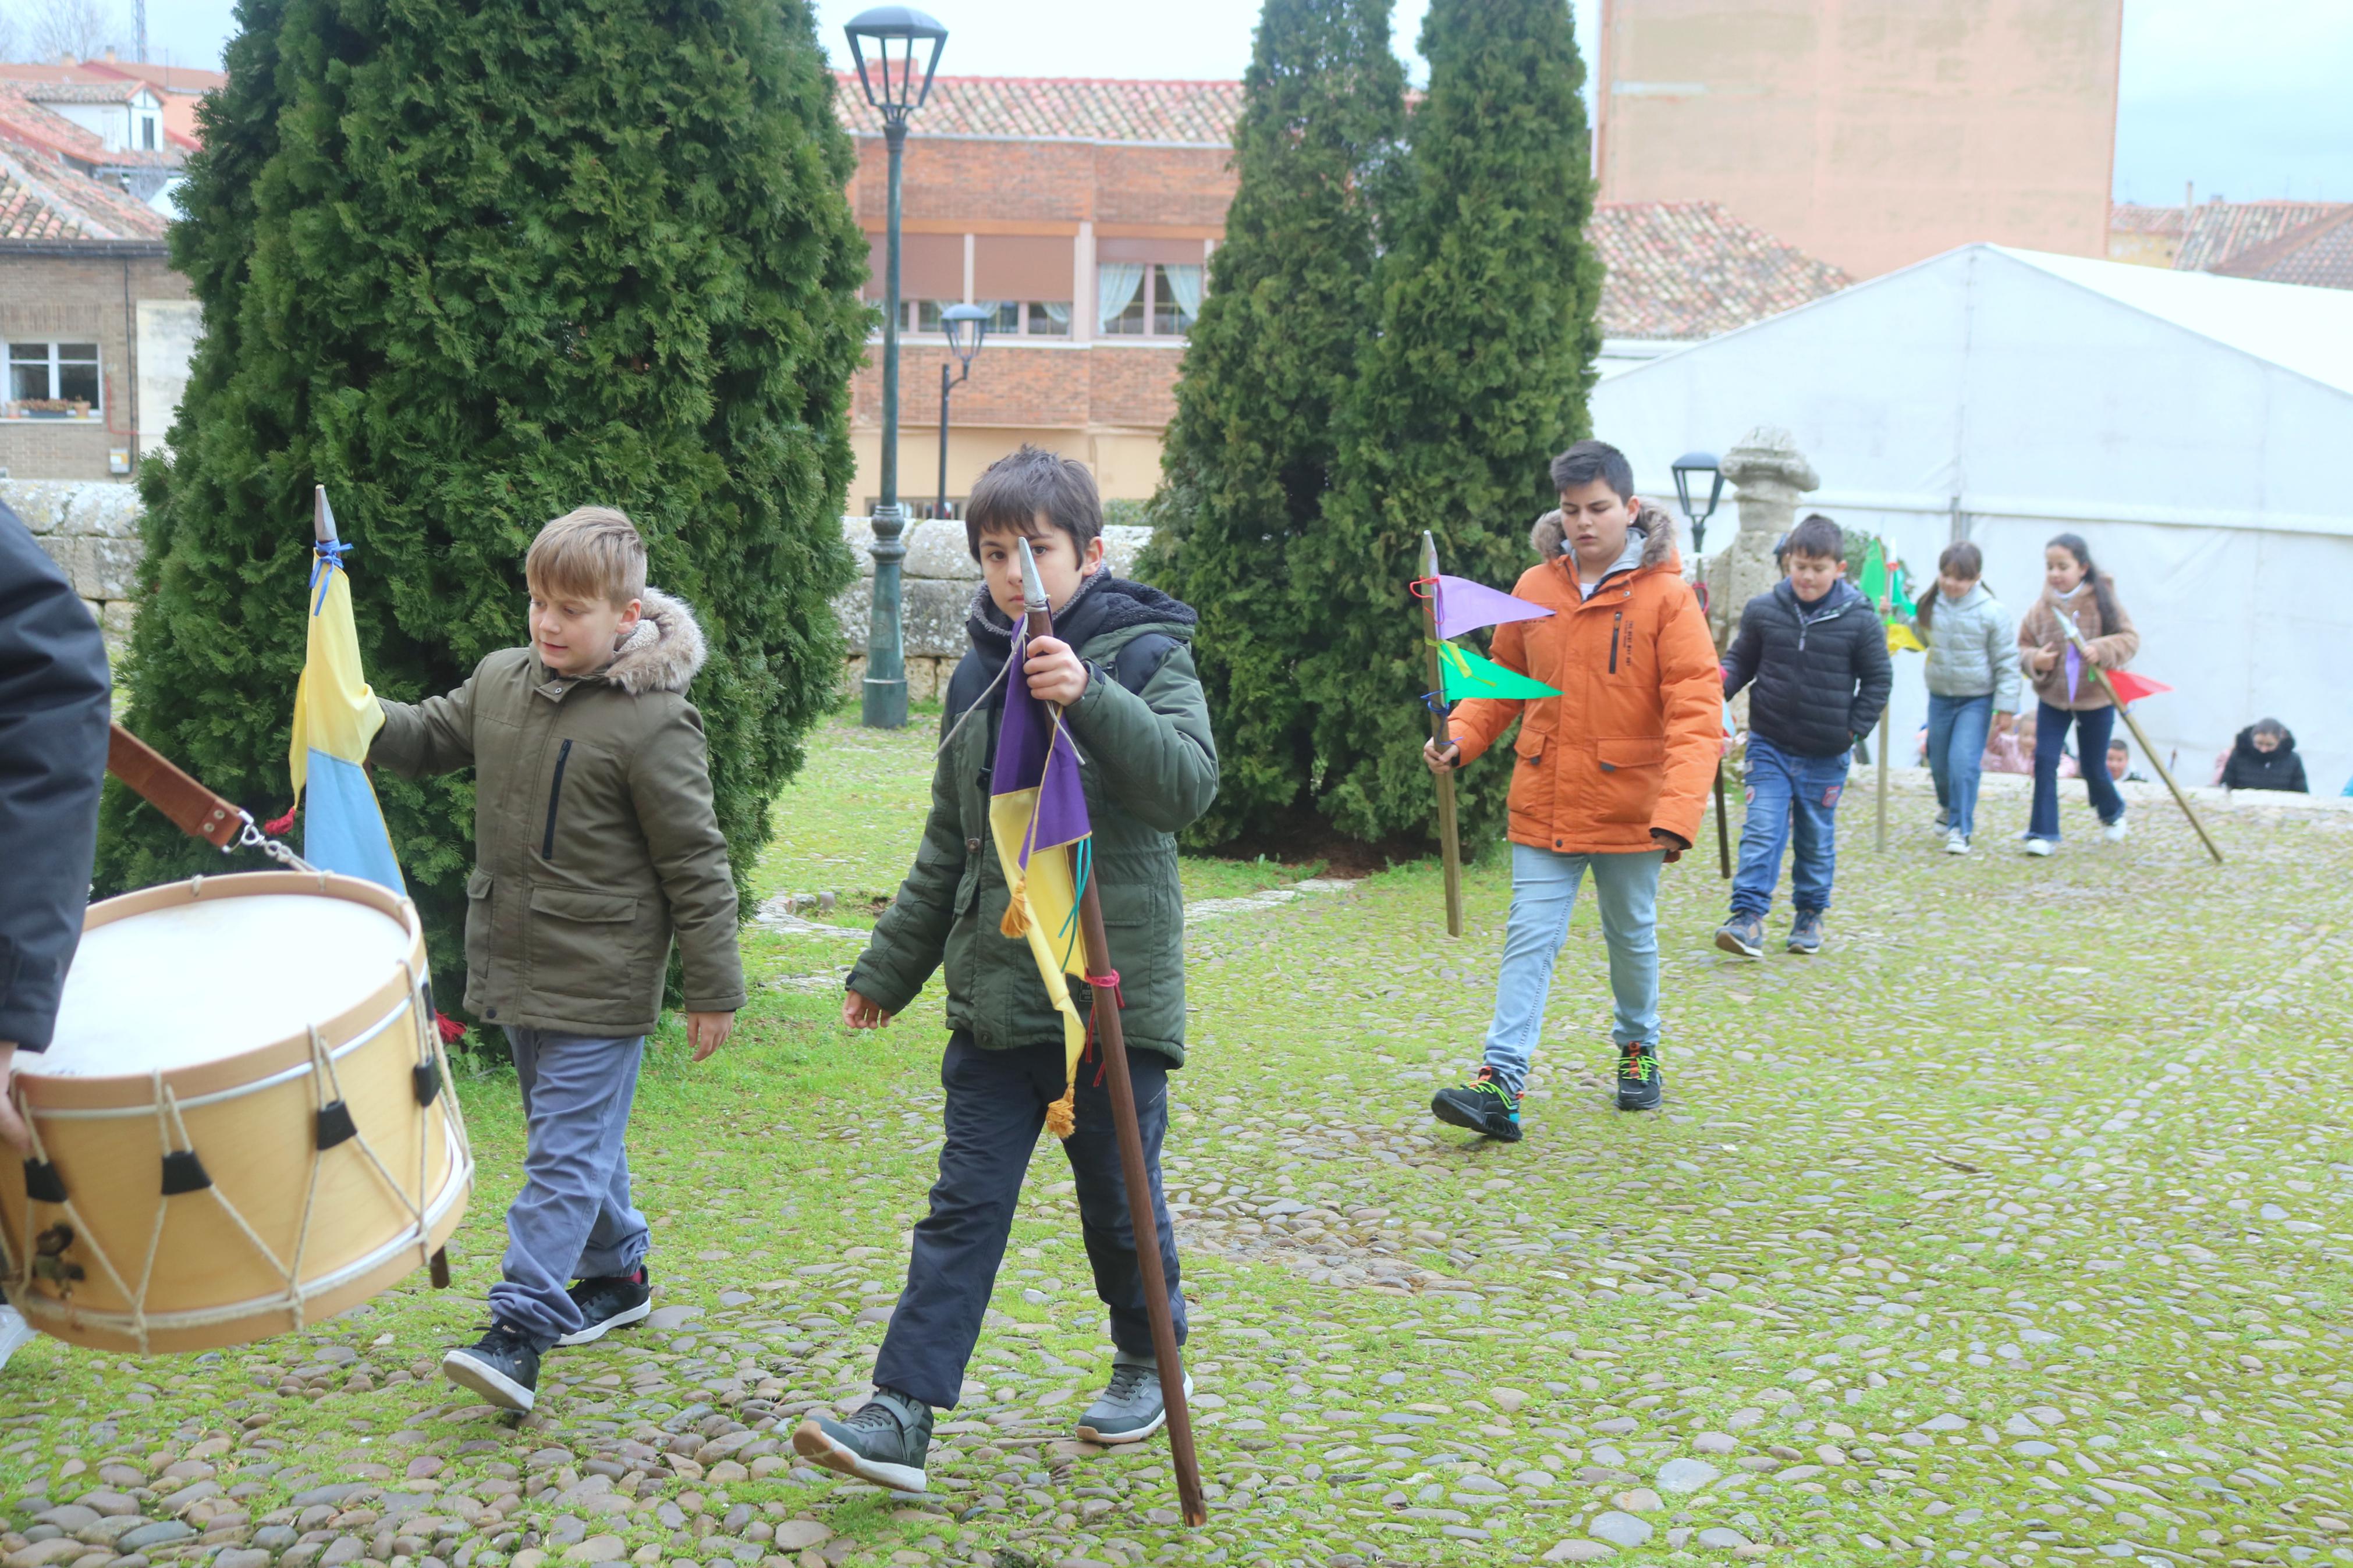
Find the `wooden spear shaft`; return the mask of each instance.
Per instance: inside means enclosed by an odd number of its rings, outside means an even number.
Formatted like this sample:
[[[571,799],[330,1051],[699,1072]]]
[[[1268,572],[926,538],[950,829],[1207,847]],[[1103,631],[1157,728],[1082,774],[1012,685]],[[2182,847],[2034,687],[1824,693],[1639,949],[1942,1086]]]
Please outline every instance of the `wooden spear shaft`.
[[[1423,600],[1431,734],[1433,742],[1441,749],[1449,743],[1448,721],[1442,696],[1443,674],[1439,647],[1437,600],[1438,557],[1432,533],[1424,531],[1421,557],[1421,576],[1430,588]],[[1435,774],[1442,858],[1445,907],[1448,934],[1458,939],[1463,935],[1461,882],[1461,858],[1454,776],[1451,770]]]
[[[1186,1391],[1181,1349],[1176,1337],[1154,1197],[1126,1053],[1115,976],[1096,880],[1089,876],[1081,887],[1079,913],[1082,945],[1092,996],[1092,1016],[1104,1063],[1115,1135],[1164,1405],[1182,1514],[1188,1526],[1200,1527],[1208,1521]],[[1024,571],[1027,635],[1031,637],[1052,636],[1051,610],[1026,539],[1019,543]],[[1019,670],[1008,671],[1008,683],[1020,678]]]
[[[2080,631],[2066,616],[2058,618],[2070,640],[2075,643],[2087,668],[2107,695],[2129,730],[2215,863],[2223,864],[2223,858],[2187,798],[2113,686],[2105,668],[2094,662]],[[2106,766],[2105,759],[2083,759],[2082,766]]]

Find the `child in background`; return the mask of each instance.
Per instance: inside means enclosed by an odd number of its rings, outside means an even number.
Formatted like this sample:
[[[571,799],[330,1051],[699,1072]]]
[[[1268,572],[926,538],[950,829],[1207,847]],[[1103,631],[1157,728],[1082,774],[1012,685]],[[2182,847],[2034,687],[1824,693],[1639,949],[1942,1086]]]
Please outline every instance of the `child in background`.
[[[2147,778],[2131,768],[2131,754],[2128,743],[2121,739],[2111,740],[2107,755],[2107,765],[2110,778],[2116,783],[2129,782],[2147,783]]]
[[[1752,957],[1763,957],[1763,921],[1778,881],[1781,855],[1794,835],[1792,889],[1795,913],[1786,947],[1794,953],[1819,952],[1834,875],[1834,816],[1855,740],[1876,723],[1892,689],[1892,668],[1882,623],[1868,600],[1841,576],[1844,536],[1835,523],[1818,514],[1806,518],[1788,537],[1788,577],[1747,604],[1723,668],[1723,694],[1728,698],[1754,681],[1745,765],[1746,808],[1729,917],[1715,933],[1718,947]]]
[[[2115,593],[2113,581],[2094,565],[2084,540],[2070,532],[2054,536],[2045,549],[2046,587],[2018,632],[2022,665],[2037,693],[2033,803],[2024,847],[2029,855],[2052,855],[2060,838],[2057,785],[2068,729],[2074,726],[2080,756],[2091,762],[2081,773],[2108,842],[2126,837],[2126,805],[2103,763],[2111,736],[2116,711],[2105,684],[2092,674],[2091,667],[2110,669],[2123,668],[2137,650],[2138,636]],[[2066,633],[2070,623],[2083,640],[2080,647]]]
[[[2266,718],[2241,731],[2222,769],[2219,782],[2226,789],[2309,793],[2302,758],[2295,753],[2294,737],[2277,719]]]
[[[2007,731],[2019,706],[2021,685],[2015,628],[2009,614],[1981,583],[1982,557],[1978,546],[1966,541],[1949,544],[1939,556],[1937,586],[1920,599],[1915,623],[1927,643],[1924,677],[1928,691],[1927,758],[1947,835],[1947,853],[1965,856],[1970,850],[1987,734]]]

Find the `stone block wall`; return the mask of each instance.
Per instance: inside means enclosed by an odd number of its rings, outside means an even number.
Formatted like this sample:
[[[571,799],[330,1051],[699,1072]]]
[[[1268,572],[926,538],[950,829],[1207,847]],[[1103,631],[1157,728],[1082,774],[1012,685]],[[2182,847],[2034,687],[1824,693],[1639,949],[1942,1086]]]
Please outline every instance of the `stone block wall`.
[[[908,552],[902,565],[902,626],[910,701],[925,701],[939,699],[955,665],[970,644],[964,626],[972,598],[981,581],[980,567],[969,553],[962,521],[938,520],[912,522],[903,536]],[[861,693],[873,584],[871,523],[865,517],[843,517],[843,533],[860,564],[860,579],[834,601],[845,640],[844,694],[853,698]],[[1148,526],[1111,524],[1104,529],[1107,560],[1113,573],[1127,576],[1152,533]]]
[[[112,641],[130,632],[138,573],[143,549],[139,531],[142,510],[137,489],[127,482],[0,479],[0,498],[25,521],[39,544],[62,569]]]

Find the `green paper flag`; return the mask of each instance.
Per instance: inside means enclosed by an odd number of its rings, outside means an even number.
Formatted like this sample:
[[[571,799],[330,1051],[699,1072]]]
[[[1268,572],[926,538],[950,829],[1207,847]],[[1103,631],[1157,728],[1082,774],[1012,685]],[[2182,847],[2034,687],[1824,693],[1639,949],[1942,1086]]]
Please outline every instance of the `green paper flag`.
[[[1893,611],[1908,618],[1916,613],[1916,606],[1910,595],[1906,573],[1900,563],[1891,573],[1890,593]]]
[[[1557,689],[1451,643],[1438,643],[1441,661],[1443,698],[1450,701],[1471,698],[1524,699],[1559,696]]]
[[[1869,546],[1860,573],[1857,585],[1864,595],[1876,607],[1887,593],[1889,577],[1880,542],[1874,538]]]

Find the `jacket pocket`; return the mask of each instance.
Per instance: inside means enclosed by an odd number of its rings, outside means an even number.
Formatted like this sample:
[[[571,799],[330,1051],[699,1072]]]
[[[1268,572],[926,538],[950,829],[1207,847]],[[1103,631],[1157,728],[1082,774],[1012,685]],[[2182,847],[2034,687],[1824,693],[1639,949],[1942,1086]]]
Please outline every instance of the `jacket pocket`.
[[[538,886],[531,890],[525,929],[524,990],[624,1005],[633,1016],[642,1005],[651,932],[638,923],[639,900],[635,897]]]
[[[465,933],[465,956],[469,974],[468,990],[486,985],[490,976],[491,958],[493,943],[493,900],[494,879],[491,872],[477,868],[470,876],[466,889],[468,902]]]
[[[1594,749],[1599,778],[1598,821],[1614,824],[1648,824],[1653,817],[1662,786],[1665,745],[1663,736],[1598,741]]]
[[[1509,828],[1514,836],[1548,841],[1552,836],[1556,783],[1554,777],[1561,752],[1549,746],[1550,737],[1546,731],[1530,730],[1524,725],[1514,744],[1515,759],[1508,796]]]

